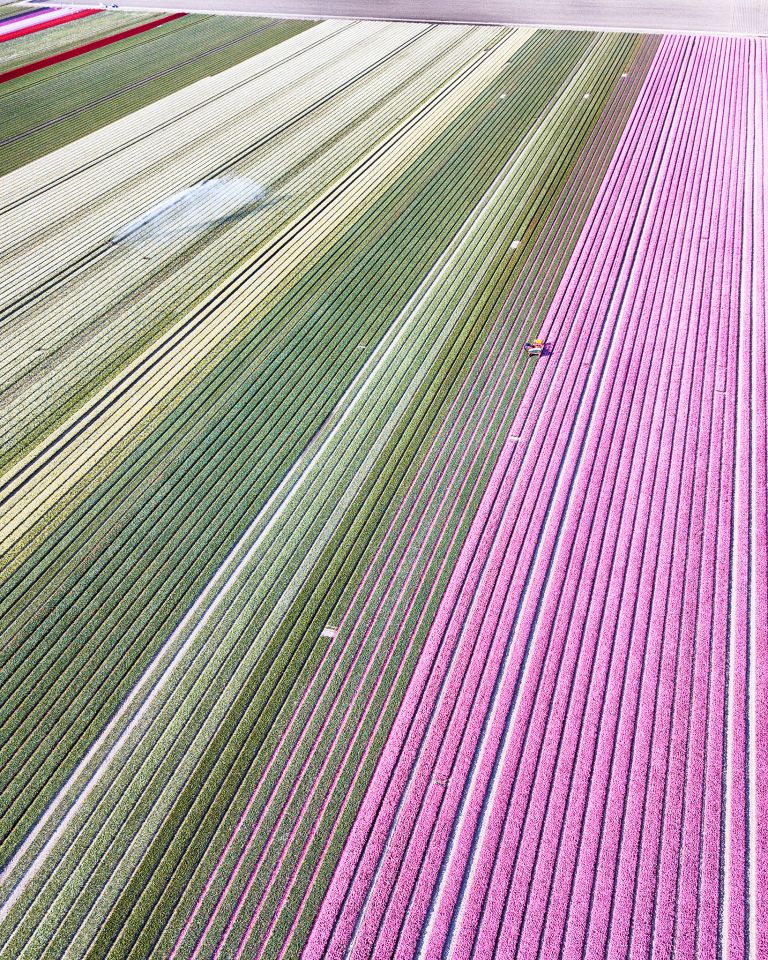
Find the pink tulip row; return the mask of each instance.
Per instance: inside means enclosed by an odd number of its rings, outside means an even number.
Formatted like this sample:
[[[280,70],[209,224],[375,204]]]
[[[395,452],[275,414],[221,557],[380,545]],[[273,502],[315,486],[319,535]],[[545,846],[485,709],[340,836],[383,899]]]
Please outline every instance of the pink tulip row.
[[[755,359],[750,369],[750,383],[752,419],[751,430],[753,460],[748,489],[752,495],[751,530],[754,537],[751,574],[754,584],[768,584],[768,353],[766,317],[768,313],[766,248],[768,244],[768,185],[765,180],[768,161],[766,118],[768,114],[768,47],[763,43],[754,45],[754,115],[759,119],[755,125],[751,167],[752,195],[748,211],[751,234],[748,248],[752,264],[752,284],[744,287],[754,321],[751,330],[751,356]],[[753,753],[754,795],[752,804],[754,843],[755,900],[753,904],[755,956],[768,956],[768,627],[768,589],[750,589],[752,604],[750,620],[754,633],[753,691],[754,723]]]
[[[555,355],[535,372],[505,451],[500,458],[422,653],[422,657],[312,933],[306,957],[477,956],[716,956],[724,939],[731,958],[766,943],[766,742],[767,683],[766,537],[765,155],[766,47],[765,41],[670,37],[662,43],[543,327]]]

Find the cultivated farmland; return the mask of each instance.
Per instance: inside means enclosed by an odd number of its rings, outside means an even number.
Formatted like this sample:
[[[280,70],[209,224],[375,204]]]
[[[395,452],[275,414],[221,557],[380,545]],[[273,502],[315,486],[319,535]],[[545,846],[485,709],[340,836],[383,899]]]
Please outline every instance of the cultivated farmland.
[[[223,18],[178,14],[145,14],[109,11],[89,11],[94,15],[63,23],[49,20],[40,25],[49,29],[10,42],[0,34],[0,107],[4,119],[0,136],[0,173],[8,172],[197,81],[204,80],[308,28],[306,21],[280,22],[247,18]]]
[[[768,630],[764,131],[768,125],[768,44],[765,40],[334,20],[325,22],[16,7],[0,21],[1,170],[0,227],[0,534],[4,560],[0,588],[0,957],[322,958],[327,957],[757,957],[768,948],[767,762]]]

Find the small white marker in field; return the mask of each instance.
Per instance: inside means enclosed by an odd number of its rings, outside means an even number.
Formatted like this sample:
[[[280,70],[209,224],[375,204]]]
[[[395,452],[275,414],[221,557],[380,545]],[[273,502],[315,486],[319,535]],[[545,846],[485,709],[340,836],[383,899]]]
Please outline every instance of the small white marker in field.
[[[520,245],[521,241],[519,240],[513,240],[511,244],[511,249],[517,249]]]
[[[623,78],[627,78],[628,74],[625,72],[621,74],[622,79]]]
[[[326,638],[335,639],[338,633],[338,629],[331,627],[327,627],[322,630],[321,636]]]
[[[512,436],[508,439],[511,441],[519,441],[523,438],[519,435],[515,435],[517,436]]]
[[[589,98],[589,93],[585,93],[583,99],[585,100]]]
[[[500,100],[505,100],[507,96],[504,92],[500,96]]]

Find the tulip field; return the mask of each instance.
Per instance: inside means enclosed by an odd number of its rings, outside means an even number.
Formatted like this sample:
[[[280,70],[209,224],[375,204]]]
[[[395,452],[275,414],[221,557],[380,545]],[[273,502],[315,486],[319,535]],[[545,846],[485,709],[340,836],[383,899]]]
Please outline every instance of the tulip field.
[[[440,24],[296,20],[18,5],[0,9],[0,640],[0,958],[145,958],[239,960],[351,958],[718,958],[754,960],[768,955],[768,458],[766,274],[768,39]]]
[[[308,21],[279,21],[247,17],[221,17],[88,9],[63,15],[64,8],[54,8],[48,13],[21,14],[0,22],[0,174],[4,174],[84,136],[194,82],[204,80],[310,27]],[[37,20],[34,35],[20,34],[19,27]]]

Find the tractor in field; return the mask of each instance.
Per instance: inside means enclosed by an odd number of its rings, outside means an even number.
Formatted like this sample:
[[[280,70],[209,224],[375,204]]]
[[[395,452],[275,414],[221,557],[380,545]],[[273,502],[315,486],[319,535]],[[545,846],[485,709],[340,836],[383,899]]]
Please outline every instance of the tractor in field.
[[[525,343],[524,348],[527,354],[535,357],[540,356],[544,353],[545,343],[543,339],[534,339]]]

